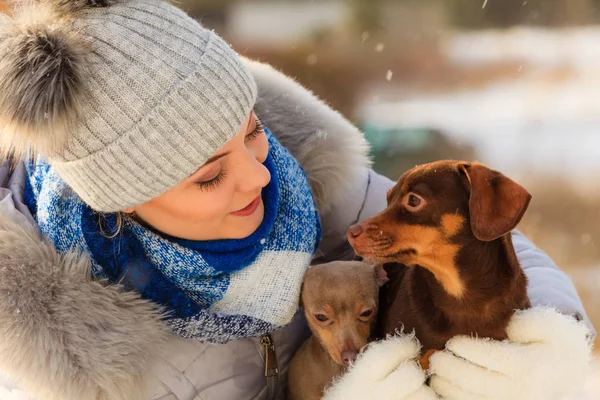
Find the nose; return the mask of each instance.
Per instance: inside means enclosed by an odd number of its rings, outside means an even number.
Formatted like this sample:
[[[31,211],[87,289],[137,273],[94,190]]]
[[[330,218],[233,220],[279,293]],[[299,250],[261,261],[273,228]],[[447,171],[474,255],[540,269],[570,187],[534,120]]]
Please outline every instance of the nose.
[[[266,166],[256,159],[252,159],[248,158],[242,170],[245,172],[240,178],[238,185],[238,190],[241,192],[253,192],[266,186],[270,182],[271,176],[269,171]]]
[[[358,224],[354,224],[356,225],[352,225],[348,230],[348,236],[351,238],[355,238],[359,236],[363,233],[363,230],[362,225]]]
[[[358,350],[354,348],[355,349],[351,349],[343,351],[341,357],[343,362],[345,366],[349,366],[352,362],[356,360],[358,354]]]

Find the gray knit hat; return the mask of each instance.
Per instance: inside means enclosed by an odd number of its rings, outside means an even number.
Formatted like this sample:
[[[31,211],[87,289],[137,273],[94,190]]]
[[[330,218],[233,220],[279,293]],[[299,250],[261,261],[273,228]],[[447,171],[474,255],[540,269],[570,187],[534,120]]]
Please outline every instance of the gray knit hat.
[[[165,2],[153,0],[37,0],[14,11],[14,18],[0,17],[0,147],[4,152],[20,155],[31,149],[48,157],[59,174],[85,202],[97,211],[112,212],[141,204],[169,190],[195,171],[228,140],[236,134],[256,101],[256,84],[236,53],[215,33],[205,29],[179,9]]]

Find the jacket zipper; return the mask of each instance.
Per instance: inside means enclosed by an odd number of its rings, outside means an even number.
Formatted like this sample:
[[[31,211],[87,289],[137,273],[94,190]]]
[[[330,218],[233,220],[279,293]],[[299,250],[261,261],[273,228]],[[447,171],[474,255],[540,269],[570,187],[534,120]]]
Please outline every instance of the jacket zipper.
[[[268,334],[261,337],[261,343],[265,352],[265,368],[264,372],[266,380],[267,392],[267,400],[276,400],[278,393],[279,370],[277,360],[275,349],[275,345],[270,334]]]

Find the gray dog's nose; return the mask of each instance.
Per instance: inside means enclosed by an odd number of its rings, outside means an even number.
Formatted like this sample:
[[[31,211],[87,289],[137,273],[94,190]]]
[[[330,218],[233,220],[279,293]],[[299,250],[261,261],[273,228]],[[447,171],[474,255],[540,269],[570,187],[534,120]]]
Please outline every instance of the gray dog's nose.
[[[355,361],[358,354],[358,351],[355,349],[351,350],[347,350],[343,352],[342,353],[342,360],[345,366],[349,366],[351,362]]]
[[[354,224],[356,225],[352,225],[348,230],[348,234],[352,237],[355,238],[359,236],[363,233],[363,229],[361,225],[359,224]]]

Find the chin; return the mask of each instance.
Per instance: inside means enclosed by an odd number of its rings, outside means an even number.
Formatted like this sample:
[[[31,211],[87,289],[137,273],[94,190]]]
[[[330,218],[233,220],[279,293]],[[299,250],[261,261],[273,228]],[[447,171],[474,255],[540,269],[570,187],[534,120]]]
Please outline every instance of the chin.
[[[262,201],[253,214],[242,218],[238,220],[234,227],[232,227],[229,237],[233,239],[242,239],[247,237],[251,235],[258,229],[262,222],[264,218],[264,205]]]

